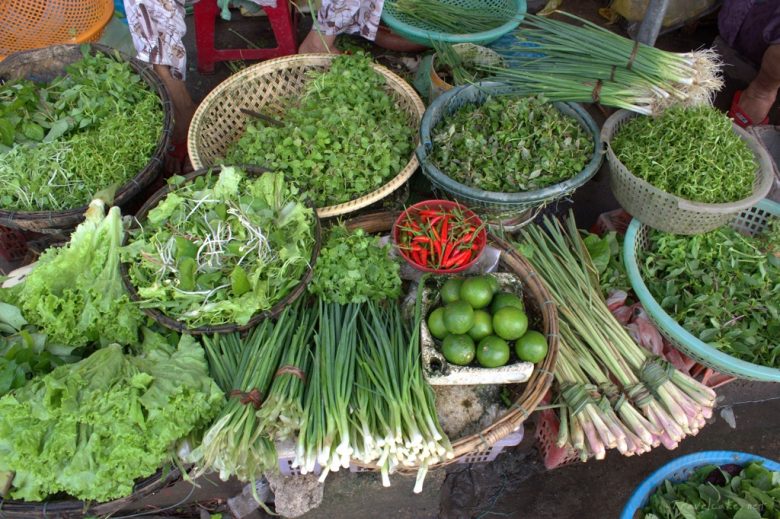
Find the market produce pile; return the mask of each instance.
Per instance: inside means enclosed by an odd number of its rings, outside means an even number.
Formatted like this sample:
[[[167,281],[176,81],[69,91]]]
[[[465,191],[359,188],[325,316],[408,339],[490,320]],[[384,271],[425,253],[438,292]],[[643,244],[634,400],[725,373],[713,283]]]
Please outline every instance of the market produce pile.
[[[222,393],[209,377],[203,350],[192,337],[184,335],[176,347],[169,346],[164,338],[149,338],[140,355],[123,354],[121,345],[113,344],[99,350],[78,363],[61,366],[0,399],[0,472],[14,472],[11,498],[38,501],[62,491],[84,500],[107,501],[132,494],[135,479],[151,475],[169,459],[171,449],[177,441],[210,423],[223,400]]]
[[[379,188],[402,170],[408,162],[413,149],[416,131],[405,112],[399,107],[387,88],[385,78],[373,69],[370,57],[363,53],[352,55],[341,55],[335,58],[327,72],[312,72],[299,99],[289,99],[289,106],[281,119],[283,126],[267,125],[261,120],[248,124],[245,133],[228,150],[226,159],[229,163],[259,165],[280,173],[311,197],[317,207],[340,204],[367,194]]]
[[[278,173],[267,173],[254,177],[237,168],[224,166],[218,175],[208,173],[186,183],[181,180],[148,214],[137,230],[132,231],[123,255],[129,266],[129,276],[139,295],[141,308],[152,308],[191,327],[236,323],[244,325],[257,313],[270,309],[300,283],[310,266],[315,240],[315,218],[313,209],[304,204],[303,197]]]
[[[697,468],[687,480],[679,482],[665,481],[651,497],[640,513],[640,519],[675,519],[679,518],[726,519],[759,519],[763,517],[776,517],[780,507],[780,472],[769,471],[761,462],[750,462],[744,466],[729,464],[720,466],[708,465]]]
[[[543,361],[549,348],[543,334],[529,328],[529,321],[522,299],[515,294],[501,289],[495,276],[485,275],[465,278],[449,278],[441,287],[438,294],[442,305],[436,308],[428,315],[427,326],[432,336],[441,341],[440,348],[445,360],[456,365],[470,365],[475,359],[482,368],[496,368],[508,364],[512,350],[520,361],[535,363]]]
[[[724,203],[740,201],[751,195],[758,165],[754,153],[747,144],[732,128],[732,122],[727,116],[709,105],[689,108],[671,108],[659,117],[636,117],[629,120],[617,131],[610,144],[616,156],[630,172],[661,190],[691,201],[707,203]]]
[[[96,193],[113,185],[121,186],[137,175],[148,164],[160,138],[163,122],[163,111],[159,98],[130,66],[118,57],[99,52],[91,56],[86,46],[82,51],[84,58],[66,67],[66,75],[57,78],[48,84],[38,84],[25,80],[13,81],[0,85],[0,205],[3,209],[23,211],[64,210],[84,206]]]
[[[471,187],[488,191],[514,193],[541,189],[570,179],[583,170],[593,152],[593,140],[576,119],[561,112],[541,96],[522,97],[508,96],[495,96],[478,106],[468,103],[440,122],[433,131],[433,148],[430,160],[445,174],[454,180]]]
[[[571,445],[583,461],[591,457],[603,460],[607,449],[616,449],[626,456],[642,454],[662,444],[673,450],[684,437],[697,434],[712,414],[715,403],[714,391],[640,347],[611,313],[604,300],[595,267],[571,214],[566,223],[547,217],[542,226],[529,226],[524,229],[519,248],[546,282],[558,306],[560,333],[558,366],[555,373],[561,403],[559,436],[556,443],[560,447]]]
[[[650,230],[648,249],[640,255],[642,277],[654,299],[659,302],[664,311],[684,328],[702,341],[733,357],[769,367],[780,368],[780,347],[776,344],[780,333],[780,221],[775,217],[765,231],[754,236],[746,236],[731,228],[726,227],[695,236],[682,236]]]
[[[521,26],[514,32],[515,42],[495,49],[506,56],[511,66],[507,68],[487,65],[477,66],[493,79],[510,85],[515,92],[522,94],[543,94],[551,100],[594,103],[626,109],[646,115],[657,114],[672,106],[692,106],[710,103],[723,84],[720,74],[720,59],[713,49],[702,49],[687,53],[673,53],[633,41],[591,22],[565,12],[556,11],[575,23],[570,23],[539,15],[526,15]]]

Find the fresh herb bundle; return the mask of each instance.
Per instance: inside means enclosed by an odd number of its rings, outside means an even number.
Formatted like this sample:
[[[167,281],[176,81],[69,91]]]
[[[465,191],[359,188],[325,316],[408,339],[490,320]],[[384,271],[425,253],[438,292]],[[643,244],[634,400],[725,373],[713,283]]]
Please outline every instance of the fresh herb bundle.
[[[483,105],[466,104],[436,126],[433,132],[433,149],[430,160],[442,171],[453,179],[468,186],[489,191],[513,193],[540,189],[574,177],[585,167],[593,151],[593,141],[574,118],[563,114],[542,97],[497,96],[489,98]]]
[[[369,300],[396,299],[400,294],[401,284],[399,263],[389,255],[390,245],[380,246],[378,237],[368,234],[361,229],[350,231],[340,224],[330,230],[329,237],[320,253],[309,290],[327,302],[336,302],[342,304],[365,302]]]
[[[142,299],[141,307],[156,309],[190,326],[236,323],[245,325],[255,313],[269,309],[289,293],[300,281],[310,265],[314,241],[315,216],[313,210],[304,204],[294,188],[290,187],[280,173],[267,173],[253,179],[239,169],[225,166],[218,175],[207,174],[174,189],[149,213],[146,221],[134,232],[125,251],[130,277]]]
[[[707,105],[688,108],[676,107],[671,108],[658,117],[635,117],[622,126],[612,140],[611,145],[618,159],[635,175],[663,191],[688,200],[705,203],[722,203],[735,202],[751,195],[758,165],[751,149],[732,129],[732,122],[726,115]]]
[[[0,86],[0,204],[3,208],[27,211],[69,209],[86,204],[95,193],[112,185],[122,185],[134,177],[147,163],[156,147],[162,130],[163,112],[159,99],[130,67],[117,57],[99,53],[92,56],[85,47],[82,59],[68,66],[66,75],[57,78],[48,85],[37,85],[26,80]]]
[[[227,152],[228,162],[242,164],[258,164],[283,174],[311,197],[318,207],[343,203],[368,193],[378,188],[403,169],[413,149],[415,128],[387,91],[385,79],[372,68],[372,62],[365,53],[337,56],[328,71],[312,74],[301,99],[290,99],[290,107],[282,118],[283,126],[267,126],[261,121],[251,122],[242,136]]]
[[[722,466],[708,465],[697,468],[686,481],[679,482],[665,481],[650,498],[640,515],[640,519],[675,519],[679,518],[724,519],[759,519],[765,517],[776,517],[780,507],[780,472],[770,471],[759,462],[751,462],[743,467],[732,464]]]
[[[780,347],[776,344],[780,333],[780,242],[767,239],[771,232],[777,233],[780,226],[776,218],[771,225],[772,229],[755,237],[745,236],[730,228],[721,228],[701,235],[682,236],[650,230],[648,248],[640,265],[642,274],[650,292],[671,317],[694,336],[729,355],[751,362],[775,368],[780,367]]]

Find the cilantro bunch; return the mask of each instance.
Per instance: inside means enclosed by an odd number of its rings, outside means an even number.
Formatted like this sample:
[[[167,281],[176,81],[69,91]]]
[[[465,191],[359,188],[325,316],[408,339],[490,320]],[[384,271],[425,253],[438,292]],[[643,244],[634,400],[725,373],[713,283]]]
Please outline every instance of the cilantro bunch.
[[[333,302],[341,304],[360,303],[370,300],[395,299],[399,296],[401,291],[400,264],[389,255],[390,245],[379,246],[379,237],[373,236],[360,229],[349,231],[343,226],[336,226],[331,229],[328,239],[320,253],[309,290],[327,302]]]
[[[745,236],[730,228],[721,228],[701,235],[683,236],[651,230],[649,235],[650,243],[640,267],[649,291],[667,313],[684,328],[702,341],[730,355],[746,361],[776,368],[780,367],[780,348],[776,345],[780,334],[780,243],[776,239],[780,223],[775,219],[766,232],[753,237]]]
[[[513,193],[540,189],[570,179],[583,170],[593,152],[593,140],[574,118],[563,114],[542,97],[497,96],[478,106],[467,103],[448,117],[441,120],[433,130],[432,162],[450,178],[470,187],[495,192]]]
[[[290,106],[282,119],[284,126],[266,126],[261,120],[250,123],[242,137],[228,150],[227,163],[257,164],[282,173],[312,198],[318,207],[340,204],[364,195],[379,188],[405,167],[413,148],[416,130],[388,92],[384,77],[374,71],[369,55],[360,53],[353,55],[342,55],[335,58],[326,72],[313,73],[301,99],[289,99]]]

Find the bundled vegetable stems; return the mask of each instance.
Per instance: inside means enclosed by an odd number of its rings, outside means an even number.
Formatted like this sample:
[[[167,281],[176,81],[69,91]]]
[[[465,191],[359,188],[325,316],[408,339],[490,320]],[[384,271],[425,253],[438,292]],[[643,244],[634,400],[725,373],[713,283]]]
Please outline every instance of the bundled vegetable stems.
[[[506,49],[514,54],[508,59],[513,67],[476,66],[496,80],[507,83],[520,93],[541,94],[553,101],[600,102],[605,105],[623,108],[647,115],[660,113],[669,106],[680,104],[688,106],[709,102],[723,85],[718,56],[711,48],[687,53],[673,53],[635,42],[573,15],[560,12],[582,25],[578,26],[540,16],[528,15],[515,35],[523,44]]]
[[[515,13],[509,10],[503,10],[494,8],[488,9],[481,7],[466,7],[457,3],[444,2],[440,0],[390,0],[395,11],[404,17],[424,26],[431,27],[443,32],[449,32],[458,34],[471,33],[477,33],[492,30],[514,19]]]
[[[264,430],[258,411],[272,382],[284,350],[290,342],[299,323],[302,310],[300,306],[285,309],[275,324],[267,320],[253,330],[248,339],[242,340],[239,334],[216,335],[212,338],[206,337],[204,342],[213,378],[229,398],[219,416],[204,436],[201,446],[193,453],[192,460],[198,462],[201,473],[211,470],[218,471],[222,481],[234,476],[245,481],[252,481],[265,471],[275,466],[277,457],[274,444]]]
[[[449,441],[438,423],[432,392],[423,379],[419,343],[419,307],[411,325],[406,325],[396,302],[341,305],[319,301],[320,330],[315,339],[314,361],[306,390],[304,410],[294,463],[304,474],[314,471],[318,464],[322,470],[319,480],[324,481],[329,472],[348,467],[351,459],[380,466],[384,486],[390,486],[389,475],[401,467],[418,468],[415,492],[421,492],[424,478],[430,465],[451,458],[453,454]]]
[[[572,216],[565,225],[558,220],[546,219],[544,227],[530,226],[524,232],[525,242],[520,246],[535,268],[548,282],[548,287],[559,306],[561,321],[560,360],[556,375],[563,405],[557,445],[571,444],[584,460],[592,456],[599,460],[604,457],[607,449],[617,448],[624,455],[642,454],[661,444],[672,450],[685,436],[697,434],[712,414],[716,395],[713,391],[637,345],[610,312],[601,294],[597,275]]]

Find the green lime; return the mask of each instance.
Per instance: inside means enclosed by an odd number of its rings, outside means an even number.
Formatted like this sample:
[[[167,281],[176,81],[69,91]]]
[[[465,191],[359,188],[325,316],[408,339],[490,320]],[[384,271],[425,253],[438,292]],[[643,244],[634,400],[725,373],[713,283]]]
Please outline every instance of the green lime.
[[[513,340],[518,339],[526,333],[528,326],[528,319],[525,313],[521,310],[510,306],[502,308],[493,314],[493,328],[496,335],[506,340]]]
[[[475,309],[480,309],[488,306],[493,298],[493,288],[487,276],[478,276],[465,279],[460,288],[460,299],[469,303]]]
[[[491,307],[491,312],[494,314],[501,309],[508,306],[519,308],[520,310],[524,310],[523,300],[514,294],[506,292],[502,292],[494,296]]]
[[[490,275],[485,276],[491,284],[493,291],[494,296],[496,294],[500,291],[500,287],[498,281],[494,276]]]
[[[444,324],[443,316],[444,312],[444,307],[439,307],[429,314],[427,325],[432,336],[440,340],[445,338],[448,334],[448,332]]]
[[[447,304],[452,303],[460,299],[459,293],[463,280],[459,278],[449,278],[442,286],[440,290],[440,294],[443,304]]]
[[[469,364],[474,359],[476,351],[473,339],[467,335],[450,334],[445,337],[442,343],[442,353],[447,361],[453,364],[464,366]]]
[[[515,351],[519,359],[527,362],[536,363],[541,362],[547,354],[548,350],[548,345],[544,335],[537,331],[531,330],[527,332],[515,342]]]
[[[469,304],[464,301],[456,301],[445,306],[443,316],[444,325],[449,332],[455,334],[466,334],[474,324],[474,310]]]
[[[508,362],[510,354],[510,348],[506,341],[494,335],[482,339],[478,345],[476,353],[477,360],[482,367],[489,368],[496,368],[504,365]]]
[[[493,334],[492,317],[489,313],[483,310],[475,310],[474,315],[474,324],[468,332],[468,335],[472,337],[476,342],[488,336]]]

